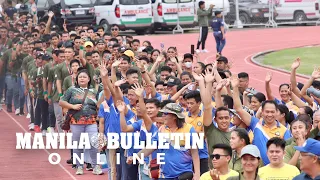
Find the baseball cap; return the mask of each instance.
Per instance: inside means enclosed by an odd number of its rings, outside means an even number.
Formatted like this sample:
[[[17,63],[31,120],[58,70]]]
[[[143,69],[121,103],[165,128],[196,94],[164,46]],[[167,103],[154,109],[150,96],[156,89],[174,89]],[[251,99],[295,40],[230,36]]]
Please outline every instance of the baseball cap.
[[[215,10],[215,15],[221,14],[223,12],[221,10],[217,10],[216,12]]]
[[[167,86],[173,86],[181,84],[181,82],[179,78],[174,77],[170,77],[167,82]]]
[[[123,54],[133,59],[134,57],[134,52],[131,50],[126,50]]]
[[[105,44],[105,41],[101,39],[99,39],[96,44]]]
[[[160,112],[165,113],[175,114],[179,119],[185,118],[185,116],[183,114],[183,110],[181,106],[175,103],[169,103],[163,107],[160,111]]]
[[[229,109],[230,112],[236,116],[241,119],[240,115],[237,113],[235,109]]]
[[[42,60],[47,61],[49,61],[51,58],[51,56],[47,54],[45,54],[42,56]]]
[[[93,43],[90,41],[86,41],[84,45],[84,47],[85,47],[89,46],[94,47]]]
[[[319,141],[314,139],[308,138],[306,142],[302,145],[304,146],[294,146],[295,149],[301,152],[315,154],[313,155],[320,156],[320,143]]]
[[[260,152],[258,148],[257,147],[257,146],[250,144],[251,145],[246,145],[246,146],[242,148],[240,157],[242,157],[244,155],[248,154],[253,156],[257,158],[261,158]]]
[[[222,62],[228,63],[228,59],[226,58],[227,57],[221,56],[216,60],[219,61],[224,61]]]

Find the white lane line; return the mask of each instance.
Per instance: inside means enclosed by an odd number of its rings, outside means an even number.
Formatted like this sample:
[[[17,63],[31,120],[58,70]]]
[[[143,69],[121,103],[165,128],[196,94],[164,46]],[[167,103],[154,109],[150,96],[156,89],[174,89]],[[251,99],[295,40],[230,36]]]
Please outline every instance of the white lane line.
[[[3,112],[17,124],[25,133],[30,133],[18,122],[20,121],[18,121],[13,117],[5,110],[3,108]],[[62,165],[60,164],[62,163],[57,164],[70,176],[72,180],[77,180],[76,177],[75,177]],[[43,150],[49,155],[51,154],[48,150],[44,149]],[[32,137],[31,137],[32,139],[34,138]]]

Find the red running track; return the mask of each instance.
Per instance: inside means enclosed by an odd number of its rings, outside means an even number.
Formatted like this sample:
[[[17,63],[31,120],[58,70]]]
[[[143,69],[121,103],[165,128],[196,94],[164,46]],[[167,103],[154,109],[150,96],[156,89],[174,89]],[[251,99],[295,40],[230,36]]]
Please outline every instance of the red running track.
[[[28,121],[25,117],[15,116],[13,113],[9,114],[5,111],[0,112],[0,113],[0,122],[1,126],[0,137],[0,180],[31,180],[35,179],[40,180],[65,180],[69,179],[76,180],[88,179],[95,180],[103,180],[107,179],[107,175],[99,176],[94,175],[90,172],[85,172],[84,176],[76,176],[75,171],[68,165],[64,162],[69,158],[69,150],[15,150],[16,143],[15,132],[27,132],[28,128]],[[232,71],[236,73],[244,71],[249,73],[250,79],[250,85],[264,93],[264,81],[267,70],[261,67],[256,66],[250,62],[250,57],[256,53],[268,50],[276,50],[293,47],[301,46],[305,46],[313,44],[320,44],[320,27],[300,27],[296,28],[264,29],[256,30],[234,31],[226,33],[227,43],[223,53],[230,60],[234,62]],[[138,38],[141,40],[150,40],[155,48],[159,48],[162,41],[166,48],[170,46],[176,46],[180,53],[189,52],[191,44],[195,44],[198,38],[198,34],[184,34],[182,35],[173,35],[143,36]],[[278,85],[285,82],[289,82],[289,75],[277,71],[273,71],[272,89],[275,95],[278,96]],[[203,62],[213,62],[215,55],[215,41],[211,33],[209,34],[207,42],[207,49],[211,52],[206,54],[201,54],[201,58]],[[61,163],[57,165],[51,165],[48,161],[49,154],[57,151],[61,156]],[[298,81],[306,81],[302,78],[298,78]]]

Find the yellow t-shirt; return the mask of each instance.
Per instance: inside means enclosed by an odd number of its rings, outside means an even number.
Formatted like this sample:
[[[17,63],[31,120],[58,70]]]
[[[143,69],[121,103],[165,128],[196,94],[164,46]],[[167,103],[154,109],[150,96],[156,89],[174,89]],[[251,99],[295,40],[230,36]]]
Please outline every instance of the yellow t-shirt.
[[[276,179],[287,180],[291,180],[296,176],[300,174],[300,173],[299,169],[295,166],[290,165],[285,163],[285,164],[283,167],[279,168],[273,168],[268,165],[260,168],[258,174],[261,180],[272,180]]]
[[[239,173],[238,172],[231,169],[230,169],[229,173],[224,175],[220,175],[219,178],[220,176],[220,180],[226,180],[230,177],[237,176],[239,176]],[[210,171],[207,172],[201,175],[200,180],[212,180],[211,176],[210,175]]]

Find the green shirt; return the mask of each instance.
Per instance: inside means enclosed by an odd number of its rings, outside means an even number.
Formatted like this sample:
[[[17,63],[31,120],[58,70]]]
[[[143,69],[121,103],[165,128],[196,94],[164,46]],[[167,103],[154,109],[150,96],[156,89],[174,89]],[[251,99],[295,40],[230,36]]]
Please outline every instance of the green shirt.
[[[294,155],[296,151],[294,147],[295,146],[297,146],[296,142],[293,140],[291,144],[286,146],[285,149],[285,151],[284,162],[287,163],[291,160]],[[300,159],[299,159],[296,165],[297,168],[300,169]]]
[[[64,92],[71,87],[74,87],[75,77],[74,79],[71,75],[69,76],[68,77],[64,79],[62,88],[63,92]]]
[[[213,150],[213,148],[212,147],[217,144],[225,144],[229,145],[230,144],[230,140],[231,132],[224,132],[217,128],[217,126],[216,128],[212,122],[210,126],[204,126],[205,135],[207,140],[209,152],[209,154],[212,154]],[[209,164],[210,169],[212,169],[212,160],[210,157]]]
[[[209,17],[213,16],[212,15],[212,8],[210,8],[207,10],[202,9],[198,8],[197,11],[198,21],[198,25],[201,27],[208,27],[209,25]]]
[[[227,178],[227,180],[246,180],[244,176],[243,177],[243,173],[239,173],[239,176],[235,176]],[[255,180],[260,180],[259,176],[258,175],[257,173]]]
[[[19,76],[19,74],[21,73],[22,67],[21,69],[23,60],[28,54],[21,53],[16,55],[16,59],[13,60],[12,58],[12,54],[13,50],[12,49],[8,49],[3,55],[1,59],[6,66],[6,73],[8,73],[12,75],[13,76]]]
[[[36,67],[38,68],[33,68],[32,74],[31,75],[31,79],[33,80],[35,87],[34,85],[34,89],[36,89],[36,97],[40,99],[44,99],[43,91],[44,93],[43,86],[43,69],[45,68],[41,67]]]
[[[27,72],[28,70],[28,66],[29,62],[34,61],[34,58],[31,56],[30,55],[26,56],[23,60],[22,65],[22,72],[28,73]]]
[[[241,158],[238,157],[237,153],[234,152],[236,151],[233,151],[231,159],[229,162],[229,168],[234,170],[238,172],[241,172],[242,170]]]
[[[52,66],[52,62],[51,64],[50,62],[48,66],[51,68],[49,68],[48,77],[47,76],[48,83],[52,83],[52,90],[50,96],[52,96],[52,101],[54,102],[58,102],[60,99],[56,84],[57,77],[56,72],[57,68],[63,63],[57,64],[56,64]]]

